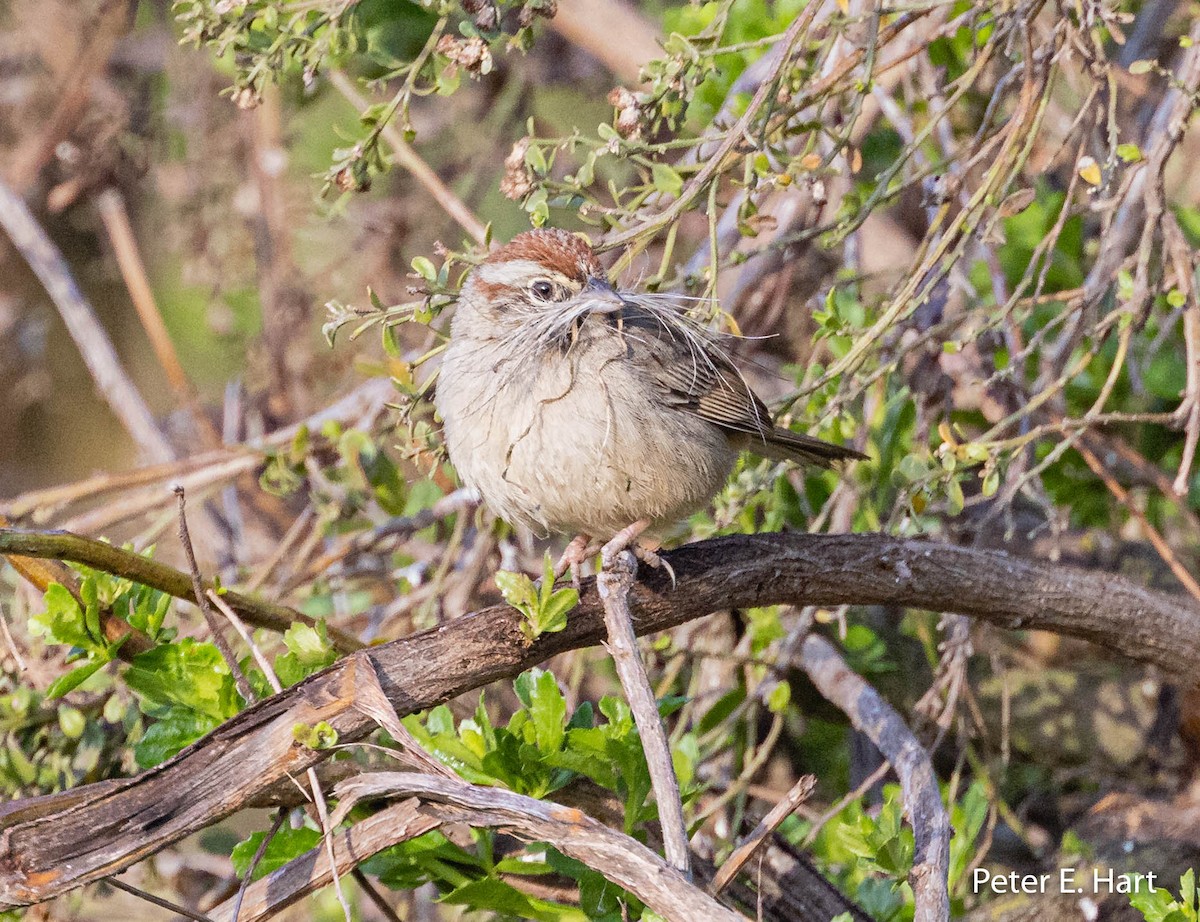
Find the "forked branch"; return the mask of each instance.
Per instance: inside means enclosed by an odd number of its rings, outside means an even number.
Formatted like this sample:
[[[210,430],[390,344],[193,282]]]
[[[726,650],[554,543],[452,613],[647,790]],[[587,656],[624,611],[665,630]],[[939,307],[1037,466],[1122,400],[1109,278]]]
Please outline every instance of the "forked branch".
[[[439,628],[350,655],[300,684],[251,707],[163,765],[135,777],[90,784],[64,793],[0,805],[0,904],[18,905],[39,902],[113,873],[269,795],[273,787],[329,756],[295,743],[294,726],[328,721],[344,743],[363,738],[378,725],[354,704],[362,675],[376,676],[400,716],[422,710],[497,680],[511,677],[562,651],[598,644],[605,636],[600,600],[589,584],[564,630],[529,643],[521,630],[521,615],[504,605],[481,610]],[[631,609],[639,635],[663,630],[719,609],[786,603],[802,605],[887,604],[970,615],[1006,628],[1039,628],[1090,640],[1111,651],[1155,664],[1173,673],[1187,673],[1200,658],[1200,608],[1192,600],[1142,588],[1121,577],[1015,558],[1003,553],[874,535],[763,534],[714,539],[686,546],[666,555],[678,581],[673,590],[669,576],[650,571],[631,593]]]

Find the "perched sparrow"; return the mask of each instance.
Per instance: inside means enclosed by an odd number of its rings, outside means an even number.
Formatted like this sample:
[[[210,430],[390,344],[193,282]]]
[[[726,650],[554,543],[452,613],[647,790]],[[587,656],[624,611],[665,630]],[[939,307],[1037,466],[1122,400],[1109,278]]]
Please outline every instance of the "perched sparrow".
[[[837,460],[864,457],[857,452],[775,426],[764,403],[751,390],[710,335],[661,297],[619,292],[611,285],[588,242],[565,231],[545,229],[523,233],[490,255],[471,275],[461,291],[435,395],[450,457],[463,481],[500,517],[538,532],[577,534],[560,564],[559,574],[595,555],[594,539],[605,542],[605,555],[633,545],[645,531],[652,535],[705,506],[725,482],[740,450],[766,457],[828,465]],[[653,553],[634,547],[645,561],[658,562]]]

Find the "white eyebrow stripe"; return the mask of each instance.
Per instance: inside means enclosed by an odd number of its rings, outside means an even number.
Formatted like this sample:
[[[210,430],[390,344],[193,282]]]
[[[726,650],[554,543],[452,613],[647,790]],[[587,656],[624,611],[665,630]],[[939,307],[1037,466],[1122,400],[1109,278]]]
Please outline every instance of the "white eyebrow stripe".
[[[570,286],[572,282],[556,270],[549,269],[537,261],[519,259],[481,265],[476,271],[480,280],[487,284],[509,286],[524,283],[538,277],[544,277]]]
[[[527,280],[535,276],[547,274],[544,268],[537,262],[530,260],[509,260],[493,264],[485,264],[477,270],[482,281],[489,284],[498,285],[509,285]]]

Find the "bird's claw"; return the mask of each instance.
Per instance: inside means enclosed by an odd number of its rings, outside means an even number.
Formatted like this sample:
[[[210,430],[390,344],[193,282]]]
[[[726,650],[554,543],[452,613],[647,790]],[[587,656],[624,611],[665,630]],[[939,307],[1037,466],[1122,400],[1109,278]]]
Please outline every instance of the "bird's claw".
[[[672,589],[676,589],[677,583],[675,571],[668,561],[661,556],[654,550],[639,544],[634,544],[630,549],[637,559],[656,569],[663,569],[671,579]]]
[[[576,590],[580,590],[582,565],[596,555],[600,549],[598,544],[592,540],[590,536],[581,534],[575,537],[567,546],[554,569],[554,576],[556,580],[569,572],[572,584]]]

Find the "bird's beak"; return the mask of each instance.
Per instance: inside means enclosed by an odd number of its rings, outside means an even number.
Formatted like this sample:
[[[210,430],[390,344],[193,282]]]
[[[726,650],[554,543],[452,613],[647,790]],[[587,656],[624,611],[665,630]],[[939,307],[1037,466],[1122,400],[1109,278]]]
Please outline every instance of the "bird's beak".
[[[583,294],[588,297],[590,310],[594,312],[609,314],[614,314],[631,305],[607,280],[599,277],[589,279],[584,289]]]

